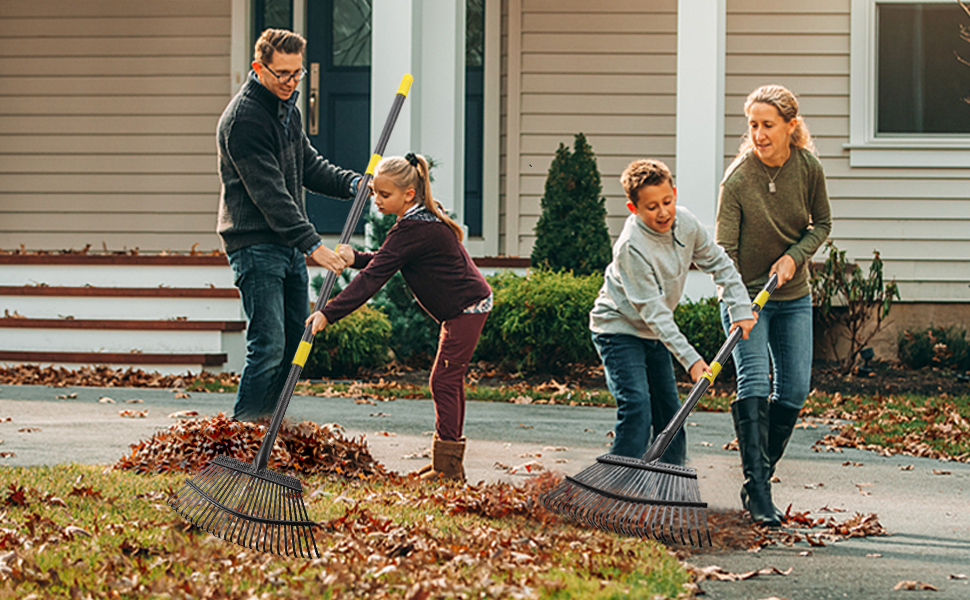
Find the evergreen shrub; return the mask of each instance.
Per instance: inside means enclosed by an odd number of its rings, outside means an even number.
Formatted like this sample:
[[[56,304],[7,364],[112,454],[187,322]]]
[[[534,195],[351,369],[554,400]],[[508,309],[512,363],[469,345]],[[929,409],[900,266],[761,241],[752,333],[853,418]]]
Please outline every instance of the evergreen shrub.
[[[531,265],[554,271],[571,271],[578,275],[601,274],[611,259],[611,240],[606,223],[605,198],[601,196],[602,185],[594,153],[581,132],[575,136],[574,152],[561,143],[550,167],[541,204],[542,212],[535,228],[536,239],[531,256]]]

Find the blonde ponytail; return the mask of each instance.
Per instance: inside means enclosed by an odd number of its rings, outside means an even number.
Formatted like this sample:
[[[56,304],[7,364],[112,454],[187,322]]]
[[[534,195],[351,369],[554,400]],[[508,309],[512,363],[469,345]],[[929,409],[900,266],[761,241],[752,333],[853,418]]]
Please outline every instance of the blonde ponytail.
[[[422,155],[410,153],[403,157],[386,157],[378,165],[377,172],[390,178],[395,186],[403,190],[410,189],[415,189],[414,202],[422,204],[434,215],[452,229],[459,241],[463,241],[463,232],[462,227],[447,215],[439,203],[433,199],[431,191],[429,165],[426,159]]]

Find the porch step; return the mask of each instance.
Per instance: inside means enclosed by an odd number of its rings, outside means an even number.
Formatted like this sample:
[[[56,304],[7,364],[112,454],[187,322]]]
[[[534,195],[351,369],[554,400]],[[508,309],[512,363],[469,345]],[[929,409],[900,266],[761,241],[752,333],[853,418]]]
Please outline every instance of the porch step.
[[[141,367],[145,365],[156,366],[165,365],[167,371],[171,366],[182,366],[186,371],[200,365],[207,367],[218,367],[224,365],[229,357],[224,353],[192,354],[158,353],[57,352],[45,351],[30,352],[24,351],[0,351],[0,363],[12,364],[33,363],[44,365],[54,364],[59,365],[108,365],[122,367],[137,365]]]

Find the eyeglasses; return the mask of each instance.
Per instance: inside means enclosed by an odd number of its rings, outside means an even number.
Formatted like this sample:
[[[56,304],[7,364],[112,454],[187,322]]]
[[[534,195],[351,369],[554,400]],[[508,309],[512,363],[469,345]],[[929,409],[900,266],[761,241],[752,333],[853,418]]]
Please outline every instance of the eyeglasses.
[[[303,67],[299,72],[287,75],[281,75],[272,70],[269,66],[261,62],[259,63],[268,70],[271,74],[275,76],[281,85],[285,85],[294,80],[299,83],[304,78],[308,71]]]

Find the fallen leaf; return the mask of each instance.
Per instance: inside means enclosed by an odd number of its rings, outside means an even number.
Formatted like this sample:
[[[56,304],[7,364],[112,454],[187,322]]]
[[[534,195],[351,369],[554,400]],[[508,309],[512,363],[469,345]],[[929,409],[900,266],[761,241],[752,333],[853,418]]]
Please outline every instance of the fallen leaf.
[[[900,590],[916,590],[939,591],[935,586],[921,581],[911,580],[904,580],[896,584],[893,589],[897,591]]]
[[[950,475],[953,473],[950,471],[933,469],[932,472],[933,475]]]
[[[140,399],[129,399],[125,401],[125,402],[129,404],[135,404],[144,403],[144,401]]]
[[[199,416],[198,412],[194,410],[183,410],[174,412],[168,415],[169,418],[181,419]]]
[[[106,396],[104,397],[99,398],[98,402],[104,404],[113,404],[116,402],[111,398]]]
[[[126,409],[124,410],[118,411],[119,416],[126,418],[147,418],[149,410],[139,411]]]

